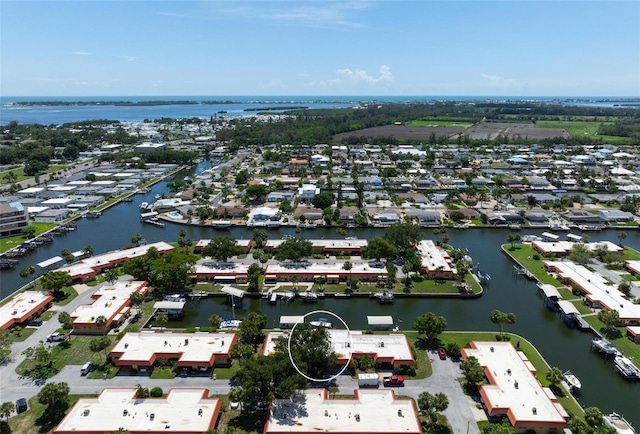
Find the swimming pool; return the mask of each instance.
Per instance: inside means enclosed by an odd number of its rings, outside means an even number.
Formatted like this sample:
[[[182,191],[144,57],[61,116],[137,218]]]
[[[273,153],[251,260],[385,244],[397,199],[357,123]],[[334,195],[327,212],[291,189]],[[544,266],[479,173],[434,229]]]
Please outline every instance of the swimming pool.
[[[182,215],[178,212],[174,211],[170,213],[168,213],[169,218],[178,219],[182,218]]]

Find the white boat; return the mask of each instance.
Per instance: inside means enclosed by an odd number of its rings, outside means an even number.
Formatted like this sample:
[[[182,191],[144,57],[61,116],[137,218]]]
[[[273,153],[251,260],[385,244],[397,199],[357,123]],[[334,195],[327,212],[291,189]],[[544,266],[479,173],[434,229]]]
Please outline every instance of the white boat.
[[[524,243],[529,243],[535,241],[542,241],[542,238],[536,235],[528,234],[527,235],[523,235],[520,240]]]
[[[161,195],[160,194],[156,194],[155,197],[155,199],[160,199],[161,197]]]
[[[374,294],[374,297],[379,299],[378,300],[382,303],[389,303],[393,302],[394,296],[392,292],[383,291],[378,293]]]
[[[624,419],[624,417],[616,413],[612,413],[604,416],[603,417],[605,425],[609,426],[615,429],[617,433],[622,434],[636,434],[636,432],[629,422]]]
[[[310,321],[310,325],[315,327],[332,328],[332,323],[327,321],[327,319],[325,318],[320,318],[316,321]]]
[[[235,330],[239,329],[241,322],[241,320],[233,319],[226,319],[221,322],[219,329],[222,330]]]
[[[572,390],[580,390],[581,388],[581,383],[579,379],[570,371],[563,372],[563,376],[566,382]]]
[[[298,293],[303,302],[314,302],[318,300],[318,295],[315,293],[311,291],[308,290],[302,293]]]
[[[624,378],[630,380],[640,380],[640,369],[629,359],[621,355],[617,355],[614,361],[614,365]]]
[[[600,337],[596,337],[592,339],[592,345],[599,351],[604,353],[608,355],[618,355],[618,351],[614,345],[605,339]]]
[[[151,209],[153,207],[147,202],[143,202],[139,205],[139,209],[142,211],[147,211]]]

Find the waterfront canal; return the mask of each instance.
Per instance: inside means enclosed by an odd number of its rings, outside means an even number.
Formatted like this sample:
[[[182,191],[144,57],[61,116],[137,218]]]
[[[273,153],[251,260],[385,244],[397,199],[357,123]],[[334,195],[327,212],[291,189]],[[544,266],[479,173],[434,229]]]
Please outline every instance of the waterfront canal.
[[[568,328],[556,315],[545,307],[534,283],[512,273],[513,262],[500,250],[500,245],[505,243],[509,231],[500,229],[469,229],[465,230],[449,230],[450,244],[458,248],[466,248],[481,270],[491,275],[491,283],[480,299],[396,299],[393,304],[383,305],[367,298],[339,299],[328,298],[313,304],[279,302],[275,305],[259,299],[246,300],[232,312],[232,307],[221,298],[205,299],[190,304],[183,325],[207,325],[207,318],[214,313],[226,319],[234,315],[239,319],[252,309],[268,315],[268,326],[276,326],[281,315],[300,315],[312,310],[320,309],[334,312],[343,318],[354,329],[367,328],[366,315],[392,315],[400,329],[409,329],[417,315],[430,311],[447,318],[447,330],[479,330],[498,331],[497,326],[489,321],[489,313],[495,309],[516,313],[517,323],[507,329],[524,337],[533,343],[550,365],[574,372],[583,383],[582,405],[598,406],[605,412],[615,411],[621,413],[636,426],[640,426],[640,414],[636,411],[640,400],[640,384],[624,381],[611,364],[590,349],[591,334]],[[28,281],[18,276],[21,269],[60,254],[65,247],[74,252],[90,244],[98,254],[128,245],[133,234],[139,233],[150,242],[176,240],[181,229],[185,229],[190,239],[210,238],[220,234],[213,229],[168,224],[163,229],[139,222],[138,204],[168,191],[164,181],[153,187],[149,195],[136,195],[132,203],[121,203],[104,212],[98,220],[85,219],[77,220],[77,230],[56,238],[53,243],[41,246],[35,251],[20,258],[20,263],[15,269],[2,271],[0,275],[0,294],[3,299]],[[334,230],[317,229],[299,234],[309,238],[339,238]],[[589,232],[592,240],[609,240],[617,243],[617,231]],[[347,236],[369,238],[383,234],[382,230],[349,230]],[[640,231],[628,231],[625,244],[640,250]],[[228,231],[231,236],[247,239],[252,237],[251,229],[235,228]],[[279,238],[286,234],[295,234],[293,229],[268,231],[270,237]],[[432,230],[424,229],[424,238],[433,238]],[[525,230],[521,233],[541,234],[542,230]],[[176,176],[190,175],[201,167]]]

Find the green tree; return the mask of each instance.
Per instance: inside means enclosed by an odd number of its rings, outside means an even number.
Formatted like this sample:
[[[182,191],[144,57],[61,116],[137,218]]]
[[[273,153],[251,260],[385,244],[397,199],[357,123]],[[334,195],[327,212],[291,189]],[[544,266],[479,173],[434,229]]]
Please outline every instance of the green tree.
[[[84,257],[88,257],[93,256],[94,252],[95,254],[95,249],[90,245],[86,245],[82,250],[82,254]]]
[[[156,316],[155,320],[155,324],[162,329],[163,329],[167,326],[168,322],[168,317],[165,313],[161,313]]]
[[[324,209],[331,207],[334,201],[334,194],[329,191],[324,191],[314,196],[311,201],[315,208]]]
[[[64,311],[62,311],[58,316],[58,320],[62,326],[65,330],[71,330],[73,327],[73,322],[72,318],[68,312]]]
[[[562,381],[564,377],[562,371],[557,367],[552,367],[551,369],[546,372],[545,377],[549,382],[551,386],[558,388]]]
[[[267,317],[257,312],[250,312],[248,316],[240,323],[239,330],[239,341],[248,345],[251,345],[255,351],[256,347],[264,342],[264,335],[262,331],[265,327],[267,323]]]
[[[23,278],[27,278],[31,276],[35,276],[36,270],[36,269],[33,265],[29,265],[20,271],[19,275]]]
[[[55,297],[59,296],[62,288],[71,284],[72,280],[71,275],[65,272],[61,271],[54,271],[52,272],[48,272],[43,275],[41,282],[42,287],[46,290],[52,291]]]
[[[420,226],[410,223],[397,223],[385,229],[384,238],[386,239],[397,248],[399,253],[403,256],[405,251],[410,247],[416,244],[422,237],[422,232]]]
[[[246,361],[250,359],[254,356],[255,352],[254,348],[250,345],[241,342],[237,342],[231,350],[231,358],[238,361],[239,365],[242,366]]]
[[[57,383],[51,382],[47,382],[42,388],[38,394],[38,402],[44,405],[52,406],[58,403],[66,402],[70,391],[68,384],[64,382]]]
[[[479,363],[478,359],[473,356],[470,356],[465,360],[460,363],[460,367],[467,382],[468,383],[476,386],[483,382],[485,377],[484,370]]]
[[[152,292],[156,298],[162,298],[166,293],[184,290],[190,281],[189,275],[192,270],[194,262],[193,257],[177,251],[173,251],[165,254],[151,262],[151,270],[149,273],[149,281],[152,287]]]
[[[331,342],[326,328],[314,327],[309,324],[299,324],[291,333],[289,338],[290,342],[291,356],[296,366],[310,377],[317,378],[321,378],[327,369],[334,366],[337,358],[337,356],[332,350]],[[276,351],[280,351],[284,354],[288,354],[288,344],[286,339],[282,339],[276,343]]]
[[[135,308],[137,308],[144,302],[145,298],[145,297],[142,293],[138,292],[134,292],[130,294],[129,299],[130,305]]]
[[[312,244],[310,241],[300,238],[292,238],[284,241],[279,246],[275,256],[277,260],[281,261],[286,260],[300,261],[303,258],[311,256],[313,251]]]
[[[589,251],[585,245],[581,243],[574,243],[570,250],[568,255],[568,259],[578,264],[584,265],[588,264],[591,260],[591,255]]]
[[[621,292],[626,296],[630,296],[631,292],[631,284],[627,281],[621,281],[618,286],[617,289]]]
[[[500,331],[500,335],[502,336],[504,332],[504,328],[503,324],[508,324],[512,325],[516,322],[516,318],[515,314],[511,313],[506,313],[499,310],[493,310],[490,314],[490,319],[492,323],[499,325]]]
[[[507,236],[507,240],[511,245],[511,250],[514,250],[515,248],[515,243],[521,239],[521,238],[520,234],[512,232]]]
[[[437,421],[437,414],[447,409],[449,404],[448,397],[442,393],[437,393],[433,395],[428,392],[422,392],[418,398],[418,405],[420,409],[420,413],[428,417],[431,425]]]
[[[99,315],[95,320],[95,324],[100,328],[104,328],[106,325],[108,320],[107,319],[104,315]]]
[[[257,248],[263,248],[268,238],[267,232],[261,229],[255,229],[253,233],[253,241],[254,241]]]
[[[68,263],[72,263],[75,259],[74,255],[72,253],[69,249],[65,248],[61,250],[61,255],[66,262]]]
[[[589,407],[585,409],[585,422],[591,427],[595,428],[603,425],[604,421],[602,411],[597,407]]]
[[[241,250],[237,243],[236,239],[230,236],[225,236],[212,239],[208,245],[203,248],[202,253],[202,257],[211,257],[218,260],[225,261],[229,258],[237,255],[241,253]]]
[[[222,320],[221,320],[220,316],[216,314],[213,314],[209,316],[208,321],[214,332],[215,331],[220,327],[220,325]]]
[[[598,318],[606,327],[606,332],[611,333],[615,331],[616,327],[620,320],[619,313],[617,310],[609,310],[601,309],[598,314]]]
[[[263,271],[261,267],[256,263],[252,263],[249,267],[247,271],[248,275],[248,288],[249,292],[259,292],[260,288],[260,277]]]
[[[0,406],[0,417],[4,417],[8,422],[8,420],[11,414],[15,409],[15,405],[13,402],[7,401],[9,402],[3,402]]]
[[[377,237],[370,240],[369,241],[367,246],[362,249],[362,255],[366,258],[373,258],[379,261],[382,258],[391,259],[397,256],[398,250],[390,241],[384,238]]]
[[[424,335],[427,340],[431,341],[436,339],[438,335],[444,331],[446,327],[446,320],[444,317],[438,316],[431,312],[429,312],[417,317],[414,322],[413,327],[418,333]]]
[[[107,357],[106,349],[110,347],[112,342],[110,336],[101,336],[90,339],[92,340],[89,343],[89,347],[92,352],[98,353],[105,350],[105,361]]]
[[[617,233],[617,237],[619,241],[619,245],[622,246],[622,240],[626,239],[627,237],[627,236],[626,232],[622,231],[620,231]]]
[[[142,239],[142,235],[138,233],[131,237],[131,243],[137,245]]]
[[[245,190],[246,196],[249,200],[262,201],[266,196],[269,192],[269,187],[264,184],[254,184],[248,186]]]
[[[238,386],[234,386],[230,388],[229,395],[228,394],[230,402],[243,402],[244,400],[244,391],[242,387]]]
[[[112,268],[105,270],[103,274],[105,281],[106,281],[111,284],[118,280],[119,276],[118,271],[115,269]]]

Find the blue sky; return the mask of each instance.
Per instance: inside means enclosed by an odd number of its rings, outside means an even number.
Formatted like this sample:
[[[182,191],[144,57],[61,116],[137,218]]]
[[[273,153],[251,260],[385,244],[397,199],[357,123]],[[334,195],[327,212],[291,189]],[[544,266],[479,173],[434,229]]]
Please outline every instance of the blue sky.
[[[640,96],[640,1],[476,1],[387,0],[383,1],[240,1],[232,0],[188,1],[0,0],[1,94],[5,96],[230,95],[402,95],[423,96],[454,95],[539,96]]]

